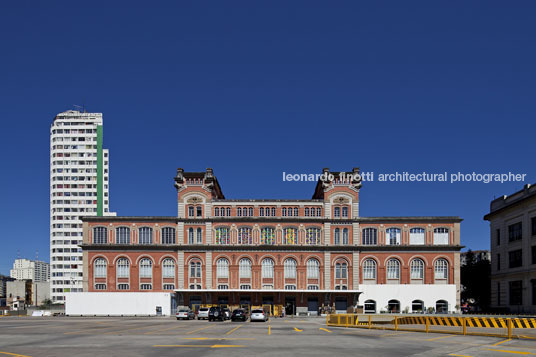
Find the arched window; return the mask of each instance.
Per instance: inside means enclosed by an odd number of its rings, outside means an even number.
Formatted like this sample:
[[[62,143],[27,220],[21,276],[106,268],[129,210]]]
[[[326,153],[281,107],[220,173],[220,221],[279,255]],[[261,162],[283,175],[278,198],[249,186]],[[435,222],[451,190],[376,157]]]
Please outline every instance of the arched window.
[[[220,211],[219,207],[216,207],[214,210],[214,214],[217,218],[219,215]]]
[[[145,258],[141,260],[139,264],[140,276],[142,278],[152,278],[152,262],[150,259],[146,258]]]
[[[275,244],[275,232],[274,228],[270,227],[266,227],[261,229],[261,244],[263,244],[270,245]]]
[[[362,232],[362,244],[365,245],[377,245],[377,229],[375,228],[364,228]]]
[[[163,278],[174,278],[175,276],[175,263],[173,259],[167,258],[163,260],[162,265],[162,274]]]
[[[435,273],[435,279],[439,280],[448,279],[448,262],[444,259],[441,258],[436,260],[434,269]]]
[[[372,259],[366,259],[363,263],[363,279],[376,279],[376,275],[377,267],[376,261]]]
[[[190,262],[190,277],[193,278],[201,278],[202,274],[201,269],[201,262],[196,260]]]
[[[125,258],[121,258],[117,260],[116,267],[117,271],[116,269],[117,278],[129,278],[130,268],[129,260]]]
[[[388,301],[388,312],[393,313],[399,313],[400,311],[400,301],[394,299]]]
[[[448,302],[444,300],[440,300],[436,301],[436,309],[435,309],[437,313],[448,313]]]
[[[396,259],[390,259],[387,263],[387,279],[399,279],[400,277],[400,262]]]
[[[412,312],[416,313],[424,312],[424,302],[421,300],[415,300],[413,301],[412,302]]]
[[[293,228],[288,228],[284,229],[284,244],[290,245],[294,245],[297,244],[297,229]]]
[[[342,279],[346,279],[348,275],[348,266],[346,262],[337,262],[335,265],[335,277],[338,278]]]
[[[227,216],[231,216],[231,208],[229,207],[227,208],[226,209],[226,214]]]
[[[252,244],[252,232],[251,228],[245,227],[243,227],[238,229],[238,244]]]
[[[299,216],[299,210],[296,206],[294,209],[294,216]]]
[[[410,272],[411,279],[418,279],[422,280],[424,277],[424,262],[420,259],[413,259],[411,263],[411,274]]]
[[[127,227],[117,227],[116,230],[116,243],[119,244],[130,244],[130,229]]]
[[[317,208],[316,216],[321,217],[322,213],[322,209],[321,208]]]
[[[320,264],[318,260],[313,258],[314,259],[309,259],[307,262],[307,278],[310,279],[319,279],[320,274],[319,269],[320,271]]]
[[[252,264],[250,260],[246,258],[242,258],[239,262],[239,277],[242,278],[251,278],[251,266]]]
[[[230,244],[230,233],[228,228],[226,227],[217,227],[215,231],[216,244]]]
[[[176,233],[175,228],[169,227],[165,227],[163,228],[162,229],[162,244],[176,244]]]
[[[311,245],[318,245],[320,244],[321,236],[321,230],[318,228],[308,228],[306,231],[306,244]]]
[[[340,206],[339,208],[338,206],[334,208],[334,216],[335,218],[339,218],[341,214],[340,210]]]
[[[348,208],[349,207],[346,206],[342,207],[342,217],[348,217]]]
[[[271,216],[275,216],[276,214],[276,210],[274,206],[272,209],[271,207]]]
[[[296,277],[296,272],[297,264],[296,260],[292,259],[293,258],[289,258],[285,260],[284,265],[284,278],[288,278],[295,279]]]
[[[308,217],[310,216],[309,209],[310,208],[306,207],[304,213],[305,211],[305,216]]]
[[[389,245],[400,245],[400,232],[401,232],[399,228],[390,228],[386,229],[386,244]]]
[[[194,230],[193,228],[189,228],[188,231],[188,244],[189,244],[193,245],[194,243]]]
[[[339,228],[335,228],[334,233],[334,245],[340,245],[340,230]]]
[[[251,206],[249,209],[249,216],[253,216],[253,209]]]
[[[343,235],[342,244],[344,245],[348,245],[349,243],[349,232],[347,228],[344,228],[343,231]]]
[[[421,228],[411,228],[410,231],[410,245],[424,245],[425,243],[425,229]]]
[[[216,264],[217,268],[217,275],[216,273],[217,278],[228,278],[229,276],[229,262],[228,260],[224,258],[219,258]]]
[[[446,228],[436,228],[434,229],[433,240],[433,244],[436,245],[448,245],[449,243],[449,230]]]
[[[274,261],[270,258],[264,258],[261,265],[262,265],[261,276],[263,278],[273,278],[274,276]]]
[[[202,230],[201,228],[197,228],[197,244],[202,244]]]
[[[93,243],[96,244],[106,244],[107,242],[107,228],[103,227],[95,227],[93,230]]]
[[[264,207],[260,207],[259,210],[259,216],[263,217],[264,215]]]
[[[106,278],[107,276],[107,265],[106,260],[102,258],[99,258],[94,261],[94,277],[97,278]]]
[[[139,230],[139,244],[152,244],[153,240],[153,229],[149,227],[140,227]]]
[[[376,313],[376,301],[374,300],[366,300],[364,303],[364,313]]]
[[[285,207],[283,208],[282,209],[282,216],[287,216],[287,208]]]
[[[243,208],[239,207],[237,209],[237,216],[242,216],[242,209]]]

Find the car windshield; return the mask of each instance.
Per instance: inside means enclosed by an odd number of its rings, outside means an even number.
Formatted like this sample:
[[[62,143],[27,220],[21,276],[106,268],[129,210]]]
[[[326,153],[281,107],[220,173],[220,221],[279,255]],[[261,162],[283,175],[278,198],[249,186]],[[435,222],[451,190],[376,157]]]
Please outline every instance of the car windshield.
[[[200,308],[199,311],[207,311],[210,309],[206,308]]]
[[[189,311],[185,309],[181,309],[181,310],[178,311],[180,312],[187,312]]]
[[[264,311],[262,310],[253,310],[252,313],[264,313]]]

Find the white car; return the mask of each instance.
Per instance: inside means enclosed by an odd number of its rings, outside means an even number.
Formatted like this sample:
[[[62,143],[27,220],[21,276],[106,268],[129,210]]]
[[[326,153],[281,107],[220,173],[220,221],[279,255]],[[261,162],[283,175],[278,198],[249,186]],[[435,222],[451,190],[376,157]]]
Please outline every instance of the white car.
[[[177,311],[176,316],[177,320],[184,319],[188,320],[191,319],[195,319],[195,313],[191,310],[188,308],[182,308]]]
[[[207,319],[208,321],[209,308],[207,307],[200,307],[198,311],[197,319],[199,320],[202,319]]]
[[[263,310],[259,309],[251,310],[250,321],[261,321],[265,322],[268,321],[268,316]]]

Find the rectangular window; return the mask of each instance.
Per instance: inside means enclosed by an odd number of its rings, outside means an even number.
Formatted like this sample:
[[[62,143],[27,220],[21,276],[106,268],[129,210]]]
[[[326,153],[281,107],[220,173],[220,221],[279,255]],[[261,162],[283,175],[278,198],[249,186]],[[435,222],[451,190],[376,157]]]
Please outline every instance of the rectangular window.
[[[519,250],[511,251],[509,253],[509,268],[514,268],[521,267],[522,265],[522,251],[520,248]]]
[[[508,226],[508,232],[509,242],[520,240],[522,239],[522,224],[523,223],[519,222]]]
[[[501,289],[500,282],[497,282],[497,305],[500,306],[501,304]]]
[[[532,264],[536,264],[536,246],[532,246],[531,249],[532,260],[531,262]]]
[[[193,206],[189,206],[188,209],[188,216],[190,217],[194,217],[194,208]]]
[[[522,281],[513,281],[509,282],[509,301],[510,305],[522,305]]]
[[[498,272],[501,268],[501,255],[499,254],[497,254],[497,270]]]
[[[500,229],[496,229],[496,245],[499,246],[500,244],[501,237],[500,236]]]
[[[531,220],[531,232],[532,236],[535,236],[536,234],[536,217],[532,217]]]
[[[202,217],[202,207],[198,206],[197,208],[196,206],[197,217]]]
[[[532,305],[536,305],[536,281],[532,280]]]

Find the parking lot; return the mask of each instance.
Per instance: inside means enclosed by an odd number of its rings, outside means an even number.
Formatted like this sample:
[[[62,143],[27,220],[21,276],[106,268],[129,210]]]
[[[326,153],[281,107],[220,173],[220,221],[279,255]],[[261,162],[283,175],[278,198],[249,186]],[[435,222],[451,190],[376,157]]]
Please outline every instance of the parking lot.
[[[326,327],[325,318],[273,318],[266,322],[236,322],[178,321],[174,318],[140,318],[25,317],[0,317],[0,355],[21,356],[175,356],[179,355],[198,356],[212,355],[225,356],[277,355],[282,356],[346,356],[358,354],[368,356],[489,356],[536,355],[536,340],[510,340],[496,337],[464,336],[445,334]]]

